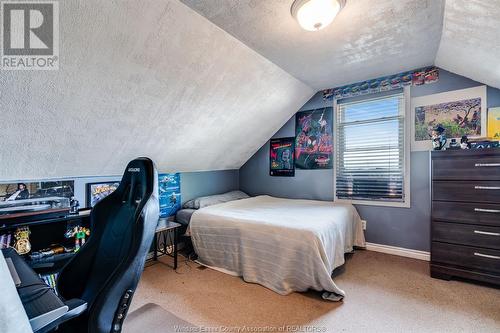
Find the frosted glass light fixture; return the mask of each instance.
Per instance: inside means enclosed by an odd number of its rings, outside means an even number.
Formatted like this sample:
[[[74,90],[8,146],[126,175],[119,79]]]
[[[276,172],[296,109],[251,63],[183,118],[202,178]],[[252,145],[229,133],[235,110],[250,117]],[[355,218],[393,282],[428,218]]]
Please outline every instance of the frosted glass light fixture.
[[[344,7],[346,0],[296,0],[292,3],[291,12],[292,16],[296,19],[302,28],[309,31],[315,31],[323,29],[332,22],[343,7]]]

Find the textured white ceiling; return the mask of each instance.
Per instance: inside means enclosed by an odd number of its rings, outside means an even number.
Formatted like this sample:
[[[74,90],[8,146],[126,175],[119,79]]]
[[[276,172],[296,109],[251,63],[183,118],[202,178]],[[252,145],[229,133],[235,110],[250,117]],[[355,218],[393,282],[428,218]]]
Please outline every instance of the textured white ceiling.
[[[0,71],[0,109],[2,124],[0,135],[0,180],[40,178],[71,176],[120,174],[128,161],[138,156],[148,156],[154,159],[161,171],[188,171],[238,168],[314,94],[313,90],[207,20],[176,0],[130,0],[124,1],[60,0],[60,71]]]
[[[309,32],[301,29],[290,13],[291,0],[180,0],[293,75],[309,85],[317,89],[329,88],[429,65],[433,64],[439,45],[442,29],[444,0],[348,0],[345,7],[331,25],[319,32]]]
[[[440,46],[436,59],[436,65],[445,69],[495,87],[500,88],[500,0],[447,0],[445,10],[443,32]]]

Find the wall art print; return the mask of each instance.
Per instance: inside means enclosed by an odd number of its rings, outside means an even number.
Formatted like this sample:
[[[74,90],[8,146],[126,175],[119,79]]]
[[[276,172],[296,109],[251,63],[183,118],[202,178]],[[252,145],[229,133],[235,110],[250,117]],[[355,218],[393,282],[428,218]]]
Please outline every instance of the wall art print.
[[[158,176],[159,194],[160,216],[164,218],[174,215],[181,207],[181,196],[180,177],[180,173],[168,173],[166,174],[161,174]]]
[[[70,200],[74,195],[74,180],[49,180],[47,181],[4,183],[0,184],[0,218],[8,218],[14,214],[19,215],[26,214],[28,215],[37,213],[68,209],[69,211]]]
[[[296,114],[295,141],[295,166],[300,169],[329,169],[333,168],[333,126],[332,122],[333,116],[333,107],[323,108],[299,112]]]
[[[87,200],[86,204],[88,208],[92,208],[101,200],[106,197],[117,189],[121,181],[111,181],[109,182],[87,183]]]
[[[275,138],[270,140],[270,176],[278,176],[293,177],[295,174],[294,146],[295,138],[293,137],[289,137],[285,138]]]
[[[496,140],[500,140],[500,107],[489,108],[488,113],[487,134],[487,136],[491,139]]]
[[[486,85],[477,87],[453,91],[420,97],[412,99],[412,150],[428,150],[432,148],[431,139],[433,129],[440,125],[445,129],[444,133],[449,142],[451,138],[461,138],[464,134],[470,138],[481,137],[486,135]]]

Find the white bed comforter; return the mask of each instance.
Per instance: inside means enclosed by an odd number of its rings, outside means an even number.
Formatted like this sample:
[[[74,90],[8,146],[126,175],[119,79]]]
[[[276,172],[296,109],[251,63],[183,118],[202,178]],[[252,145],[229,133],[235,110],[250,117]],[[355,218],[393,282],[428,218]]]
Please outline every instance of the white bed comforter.
[[[191,234],[194,247],[201,264],[241,277],[248,282],[258,283],[280,294],[285,295],[295,291],[305,291],[309,289],[324,291],[323,298],[333,300],[340,300],[345,295],[344,291],[336,286],[331,277],[331,273],[335,268],[344,264],[344,253],[353,251],[353,246],[365,246],[364,236],[359,215],[352,205],[321,201],[284,199],[267,196],[259,196],[251,198],[233,201],[200,209],[193,214],[190,223]]]

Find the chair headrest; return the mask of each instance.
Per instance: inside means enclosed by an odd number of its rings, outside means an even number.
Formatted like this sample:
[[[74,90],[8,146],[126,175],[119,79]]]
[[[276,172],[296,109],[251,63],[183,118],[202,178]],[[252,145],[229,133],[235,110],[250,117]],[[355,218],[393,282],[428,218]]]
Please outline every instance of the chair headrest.
[[[139,157],[128,163],[119,186],[115,192],[122,193],[126,192],[131,195],[129,198],[122,198],[125,200],[132,200],[143,199],[135,197],[138,193],[142,197],[152,195],[157,197],[158,188],[157,171],[155,166],[152,160],[146,157]]]

